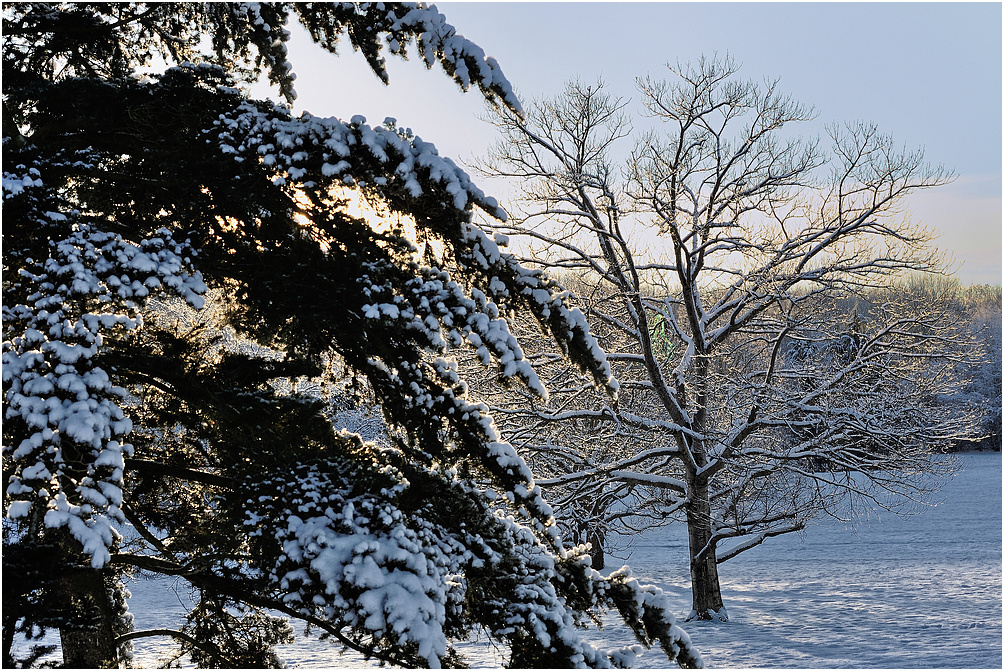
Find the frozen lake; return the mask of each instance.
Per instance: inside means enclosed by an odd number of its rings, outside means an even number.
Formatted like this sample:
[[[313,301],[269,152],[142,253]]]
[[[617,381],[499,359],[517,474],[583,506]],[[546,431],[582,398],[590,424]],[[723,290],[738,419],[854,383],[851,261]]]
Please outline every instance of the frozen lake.
[[[709,667],[886,668],[1002,668],[1002,534],[1001,453],[960,455],[963,471],[940,492],[943,502],[909,518],[884,515],[850,528],[831,520],[812,526],[802,535],[775,538],[721,566],[723,596],[732,621],[726,624],[688,623],[684,625]],[[691,610],[685,530],[679,525],[642,535],[634,541],[628,561],[637,576],[671,593],[681,617]],[[131,607],[138,629],[178,626],[184,618],[185,593],[176,594],[169,580],[133,580]],[[303,636],[280,652],[290,667],[368,666],[363,660],[339,652],[332,644]],[[149,639],[136,641],[137,662],[156,667],[172,646],[167,640]],[[595,632],[597,643],[607,646],[629,643],[626,629],[614,626]],[[490,645],[465,647],[476,666],[498,666]],[[666,667],[665,657],[653,652],[639,658],[640,666]],[[608,566],[621,563],[610,557]]]

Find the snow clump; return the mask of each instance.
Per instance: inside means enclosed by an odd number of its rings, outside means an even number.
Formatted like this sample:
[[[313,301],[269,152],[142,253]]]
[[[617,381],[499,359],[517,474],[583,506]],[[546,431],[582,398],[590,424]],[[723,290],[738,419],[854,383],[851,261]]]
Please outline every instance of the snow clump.
[[[23,303],[3,306],[4,341],[2,378],[7,408],[4,421],[21,423],[22,441],[8,450],[12,472],[6,492],[15,499],[7,511],[12,520],[42,513],[47,527],[67,527],[97,569],[110,560],[109,549],[118,536],[113,523],[122,521],[122,484],[125,459],[132,454],[132,446],[122,440],[133,428],[121,405],[127,391],[113,384],[107,372],[93,363],[108,334],[141,327],[140,303],[153,293],[171,292],[201,309],[206,288],[199,273],[188,270],[193,253],[187,242],[177,242],[165,228],[137,244],[77,219],[76,213],[45,212],[40,215],[51,224],[70,228],[66,238],[49,240],[50,257],[41,261],[28,260],[18,274],[38,289]],[[5,202],[42,183],[37,170],[29,169],[23,177],[4,173],[3,188]]]

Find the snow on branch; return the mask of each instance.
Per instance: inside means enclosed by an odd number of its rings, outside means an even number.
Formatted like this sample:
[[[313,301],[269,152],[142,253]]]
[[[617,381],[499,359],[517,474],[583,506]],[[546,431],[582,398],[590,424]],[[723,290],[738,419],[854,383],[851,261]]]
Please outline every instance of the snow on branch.
[[[49,240],[50,257],[41,261],[28,260],[19,273],[37,289],[22,303],[3,306],[3,384],[7,410],[4,420],[18,424],[16,435],[24,436],[10,452],[13,473],[6,491],[15,499],[7,511],[11,519],[43,514],[47,527],[68,527],[96,568],[105,564],[116,535],[112,522],[121,522],[123,460],[132,454],[132,446],[122,441],[133,427],[120,405],[127,392],[112,384],[108,374],[93,362],[108,334],[141,327],[140,303],[152,293],[170,292],[184,298],[195,307],[201,307],[206,288],[199,273],[188,270],[193,252],[186,242],[176,242],[165,228],[137,245],[56,211],[33,213],[54,226],[69,226],[66,238]],[[4,201],[21,196],[29,188],[42,186],[39,171],[28,169],[29,179],[4,175]]]
[[[598,601],[609,607],[616,608],[639,642],[646,648],[658,644],[671,662],[675,661],[681,668],[703,668],[703,661],[699,653],[693,648],[689,635],[676,624],[667,594],[658,587],[640,584],[627,565],[613,572],[607,577],[588,567],[584,557],[572,557],[560,567],[572,574],[567,577]],[[631,667],[642,648],[637,645],[625,649],[604,651],[605,655],[619,668]],[[568,569],[581,569],[584,573],[577,575]]]
[[[355,116],[347,123],[333,117],[323,118],[304,113],[295,119],[286,108],[279,106],[262,109],[250,102],[245,102],[230,114],[221,115],[215,124],[222,153],[232,155],[235,162],[254,161],[276,170],[275,184],[297,183],[308,189],[324,183],[378,187],[386,198],[397,189],[415,200],[434,187],[450,195],[444,207],[462,211],[470,204],[477,205],[493,216],[504,219],[506,215],[495,199],[487,196],[471,182],[469,176],[450,159],[440,156],[435,146],[396,128],[389,118],[384,126],[370,127],[363,116]]]
[[[383,474],[391,480],[375,492],[359,492],[352,478],[339,478],[315,465],[302,468],[296,477],[249,483],[250,493],[270,492],[247,499],[248,515],[245,523],[252,537],[262,535],[261,522],[277,523],[277,539],[282,549],[272,576],[287,605],[330,622],[337,622],[380,639],[386,637],[396,646],[417,645],[417,655],[434,668],[447,653],[448,643],[443,630],[448,608],[454,610],[462,600],[456,592],[462,586],[450,576],[460,572],[457,562],[466,555],[459,542],[420,516],[406,514],[394,504],[394,498],[410,486],[408,481],[388,467]],[[262,506],[289,505],[290,509],[264,510]]]
[[[510,645],[514,665],[525,659],[566,659],[579,666],[602,667],[625,666],[641,649],[637,646],[623,650],[599,650],[584,641],[558,585],[574,590],[597,607],[617,607],[646,648],[658,642],[669,658],[689,667],[700,666],[700,658],[671,615],[664,595],[656,588],[640,585],[623,570],[607,580],[575,553],[556,558],[530,529],[490,509],[484,495],[449,470],[386,466],[376,474],[366,464],[372,448],[345,433],[340,436],[355,445],[340,456],[247,483],[244,524],[253,545],[276,556],[268,581],[283,604],[301,615],[349,628],[370,641],[374,649],[412,649],[418,661],[436,669],[452,651],[451,642],[464,609],[473,600],[489,616],[484,624],[492,638]],[[435,503],[442,497],[473,509],[460,518]]]
[[[463,233],[467,248],[458,250],[467,270],[472,270],[490,279],[486,286],[492,298],[504,305],[518,301],[530,308],[542,325],[550,331],[564,354],[570,357],[582,370],[590,372],[596,384],[604,388],[612,395],[616,395],[619,387],[606,356],[593,334],[581,310],[573,306],[568,292],[555,281],[539,270],[526,268],[511,254],[500,251],[500,244],[506,244],[506,238],[497,234],[492,239],[479,227],[467,224]]]
[[[379,54],[385,45],[393,55],[407,59],[408,43],[414,40],[423,61],[429,69],[438,61],[447,73],[465,91],[476,83],[488,99],[500,98],[503,104],[520,116],[523,111],[515,92],[495,59],[486,55],[483,49],[457,32],[435,6],[422,3],[315,3],[308,7],[295,6],[301,21],[320,45],[333,52],[343,31],[347,32],[353,48],[361,51],[376,74],[387,84],[386,60]]]
[[[397,296],[391,283],[375,283],[370,275],[365,275],[359,279],[366,294],[372,302],[363,306],[364,317],[374,322],[389,320],[400,323],[402,327],[424,334],[427,346],[442,351],[450,344],[459,345],[465,340],[473,346],[484,366],[490,365],[493,354],[497,359],[504,378],[519,377],[540,397],[547,398],[547,391],[526,359],[518,341],[510,332],[505,319],[499,318],[499,308],[479,290],[473,289],[468,297],[463,289],[447,272],[432,268],[420,268],[418,276],[406,282],[402,294]]]

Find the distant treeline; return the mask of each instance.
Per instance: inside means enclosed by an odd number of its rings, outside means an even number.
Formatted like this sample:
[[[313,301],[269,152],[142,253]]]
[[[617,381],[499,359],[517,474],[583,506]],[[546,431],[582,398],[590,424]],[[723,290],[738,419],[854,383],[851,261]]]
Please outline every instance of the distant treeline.
[[[954,451],[1000,451],[1002,444],[1002,286],[983,284],[964,286],[952,278],[914,278],[907,284],[911,290],[946,297],[956,306],[960,321],[967,321],[981,343],[981,351],[975,353],[975,361],[968,366],[969,383],[961,393],[945,402],[976,403],[985,409],[982,435],[971,442],[953,445]]]
[[[934,275],[913,275],[892,288],[951,307],[948,312],[961,323],[967,324],[978,341],[978,348],[968,361],[960,363],[962,375],[970,380],[956,393],[938,400],[947,404],[957,404],[961,412],[964,407],[979,407],[983,414],[981,431],[969,440],[948,446],[949,452],[980,451],[1001,451],[1002,443],[1002,286],[986,284],[963,285],[956,278]],[[836,302],[835,307],[851,322],[859,319],[867,321],[873,307],[882,303],[888,289],[875,288]]]

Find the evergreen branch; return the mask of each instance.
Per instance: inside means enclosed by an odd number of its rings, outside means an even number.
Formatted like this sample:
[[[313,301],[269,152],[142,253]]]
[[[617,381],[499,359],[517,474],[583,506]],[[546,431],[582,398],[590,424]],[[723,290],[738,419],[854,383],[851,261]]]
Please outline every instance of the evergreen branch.
[[[202,471],[166,464],[151,460],[131,458],[126,461],[126,467],[149,475],[164,475],[183,480],[198,482],[208,485],[229,489],[236,489],[240,484],[240,480]]]

